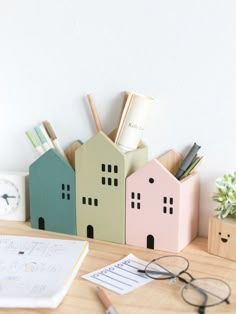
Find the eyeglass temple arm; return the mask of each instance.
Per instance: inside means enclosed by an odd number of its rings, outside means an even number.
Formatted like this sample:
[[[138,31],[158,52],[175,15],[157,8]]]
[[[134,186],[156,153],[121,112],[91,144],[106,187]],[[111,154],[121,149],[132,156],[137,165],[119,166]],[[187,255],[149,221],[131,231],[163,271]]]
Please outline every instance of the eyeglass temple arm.
[[[205,314],[205,306],[200,306],[198,310],[198,313],[201,314]]]
[[[151,274],[155,275],[153,274],[158,275],[165,275],[170,274],[176,277],[177,277],[177,276],[169,272],[154,271],[148,271],[149,274]],[[138,269],[137,271],[141,273],[147,273],[147,271],[146,270]]]

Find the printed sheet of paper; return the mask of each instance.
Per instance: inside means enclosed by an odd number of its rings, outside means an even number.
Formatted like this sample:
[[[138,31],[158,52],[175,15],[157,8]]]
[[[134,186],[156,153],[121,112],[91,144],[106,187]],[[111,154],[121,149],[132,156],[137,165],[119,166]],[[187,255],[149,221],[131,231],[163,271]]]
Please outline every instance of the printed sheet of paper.
[[[86,254],[87,250],[87,241],[65,240],[16,236],[0,236],[0,306],[9,307],[50,307],[54,307],[56,304],[64,295],[76,273],[80,262]]]
[[[144,273],[140,273],[136,270],[140,269],[144,269],[148,262],[147,262],[136,257],[132,254],[130,254],[119,261],[93,272],[83,275],[82,278],[86,279],[115,292],[120,294],[124,294],[129,292],[153,280],[145,275]]]

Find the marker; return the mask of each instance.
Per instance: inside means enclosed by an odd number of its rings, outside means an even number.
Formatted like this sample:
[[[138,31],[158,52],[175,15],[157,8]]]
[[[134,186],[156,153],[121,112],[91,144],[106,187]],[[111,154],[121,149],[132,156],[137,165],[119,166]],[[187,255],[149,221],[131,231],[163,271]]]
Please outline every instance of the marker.
[[[111,302],[108,297],[105,293],[104,290],[99,287],[97,287],[97,294],[99,298],[103,304],[106,310],[105,311],[106,314],[118,314],[117,310],[115,308]]]
[[[175,176],[178,180],[179,180],[187,169],[191,164],[196,157],[197,155],[198,150],[202,147],[200,146],[195,143],[194,144],[186,156],[181,164],[181,165]]]
[[[54,130],[51,125],[48,121],[43,121],[43,124],[48,134],[48,135],[52,142],[56,150],[67,160],[67,158],[65,154],[63,149],[62,149],[60,144],[58,140]]]
[[[36,150],[37,150],[40,155],[43,155],[45,152],[43,148],[40,143],[40,141],[38,137],[34,132],[33,130],[30,130],[26,131],[26,134]]]
[[[194,171],[201,161],[203,157],[204,156],[198,157],[200,156],[197,156],[186,170],[182,176],[181,176],[179,180],[181,180],[188,176],[188,175],[192,174],[193,170]]]
[[[50,147],[50,148],[54,148],[55,150],[55,147],[52,142],[48,135],[47,130],[46,132],[45,128],[43,124],[40,124],[39,127],[41,130],[46,139],[48,144]]]
[[[38,126],[37,125],[34,129],[38,136],[43,147],[45,151],[48,151],[50,148],[51,150],[51,148],[49,144],[40,127]]]

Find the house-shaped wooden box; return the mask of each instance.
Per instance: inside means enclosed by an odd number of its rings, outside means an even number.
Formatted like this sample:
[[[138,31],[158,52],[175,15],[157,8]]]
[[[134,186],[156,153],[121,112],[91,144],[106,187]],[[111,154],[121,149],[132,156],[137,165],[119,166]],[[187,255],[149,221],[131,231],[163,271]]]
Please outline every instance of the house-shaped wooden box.
[[[31,223],[33,228],[43,229],[56,232],[71,234],[76,234],[76,218],[75,195],[75,174],[74,170],[65,158],[60,155],[55,149],[50,149],[36,160],[30,167],[29,172],[30,211]]]
[[[185,247],[197,235],[198,225],[199,195],[199,177],[197,173],[192,174],[180,181],[176,179],[174,175],[181,161],[181,156],[173,150],[162,156],[159,160],[155,159],[150,161],[143,167],[128,177],[126,185],[126,243],[132,245],[150,248],[177,253]]]
[[[76,196],[77,232],[80,236],[118,243],[125,243],[125,201],[126,177],[144,165],[147,161],[147,147],[144,145],[133,151],[124,154],[118,149],[116,144],[107,136],[101,130],[80,147],[76,150],[75,157],[76,185]]]

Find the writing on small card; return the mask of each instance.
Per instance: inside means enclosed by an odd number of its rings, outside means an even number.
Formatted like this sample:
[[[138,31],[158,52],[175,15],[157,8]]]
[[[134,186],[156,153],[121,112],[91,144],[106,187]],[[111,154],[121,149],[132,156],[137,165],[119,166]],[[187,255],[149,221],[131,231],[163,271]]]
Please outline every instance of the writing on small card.
[[[139,273],[137,269],[143,269],[149,263],[136,257],[132,254],[130,254],[122,259],[112,264],[100,269],[90,273],[83,275],[82,278],[86,279],[115,292],[120,294],[124,294],[129,292],[153,280],[144,274],[146,273]]]

